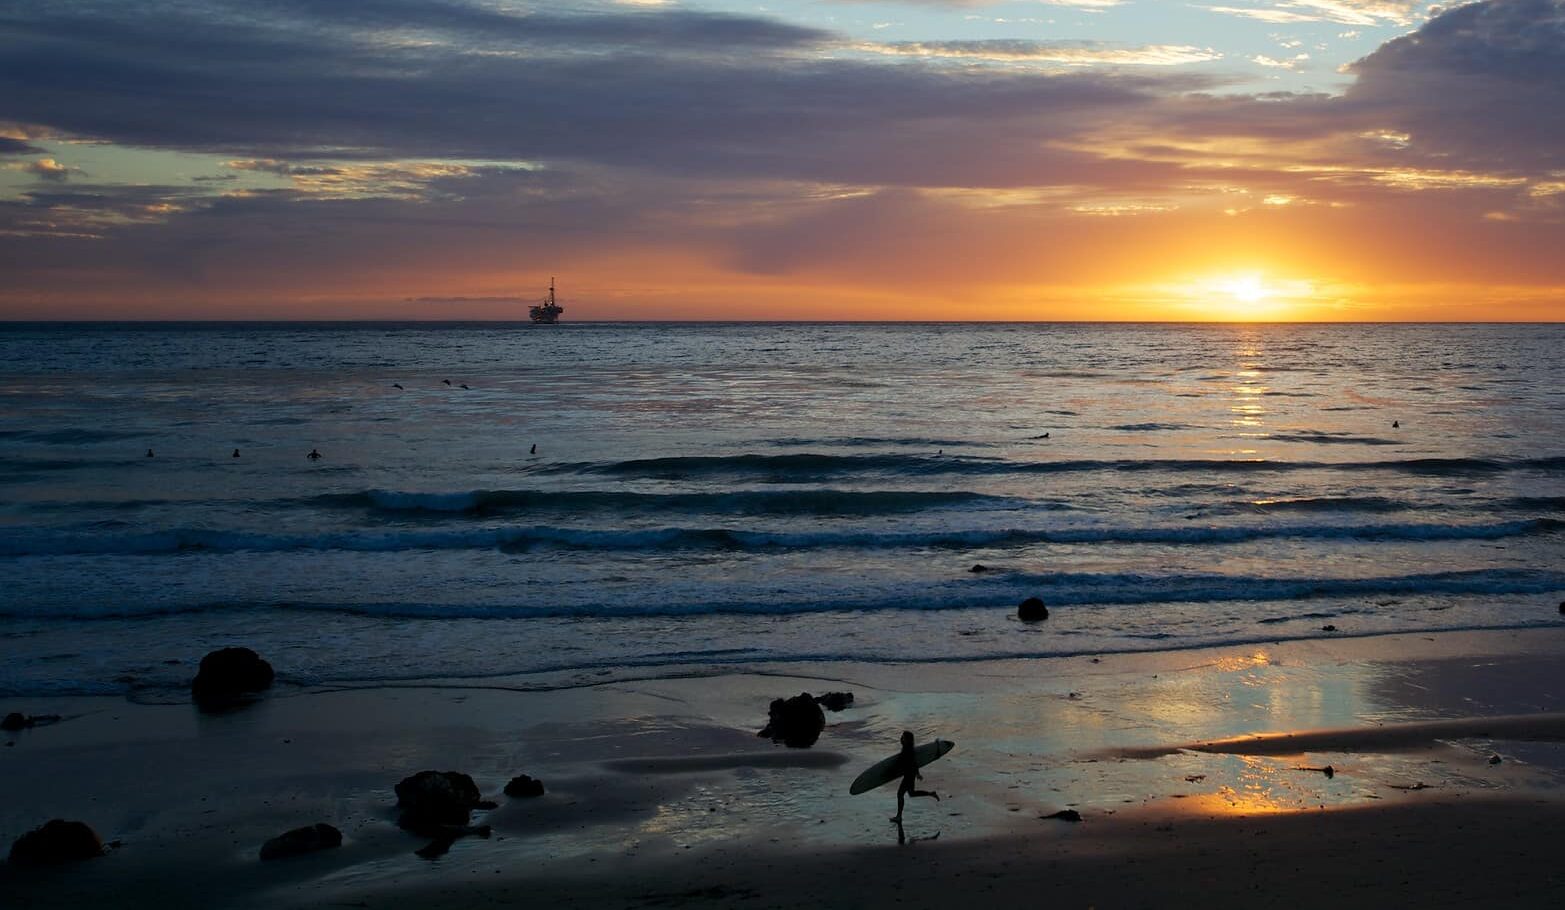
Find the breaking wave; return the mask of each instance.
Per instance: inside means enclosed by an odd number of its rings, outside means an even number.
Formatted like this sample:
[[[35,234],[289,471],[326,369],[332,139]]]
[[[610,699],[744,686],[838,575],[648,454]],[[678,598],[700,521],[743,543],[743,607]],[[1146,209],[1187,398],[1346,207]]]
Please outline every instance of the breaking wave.
[[[751,550],[862,549],[959,549],[1093,543],[1223,544],[1266,539],[1489,540],[1553,533],[1565,527],[1565,521],[1545,517],[1494,523],[1400,523],[1349,525],[1082,527],[971,529],[962,530],[773,532],[740,529],[671,527],[621,530],[579,529],[543,526],[460,529],[345,531],[307,534],[195,529],[118,533],[0,531],[0,556],[80,555],[318,551],[392,552],[418,550],[461,550],[502,548],[521,551],[543,547],[611,551],[641,551],[701,549]]]

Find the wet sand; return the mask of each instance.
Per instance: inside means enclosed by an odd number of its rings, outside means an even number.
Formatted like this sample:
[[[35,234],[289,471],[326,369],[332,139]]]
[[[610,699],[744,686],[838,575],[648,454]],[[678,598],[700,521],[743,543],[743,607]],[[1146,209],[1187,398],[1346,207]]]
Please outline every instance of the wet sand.
[[[1179,652],[961,664],[779,666],[534,692],[528,679],[320,691],[288,690],[233,714],[200,715],[187,704],[134,704],[118,699],[5,699],[0,709],[66,715],[64,723],[6,735],[0,754],[0,837],[6,842],[53,816],[85,820],[120,845],[103,858],[61,869],[0,871],[0,887],[21,906],[464,906],[543,901],[543,906],[930,906],[979,894],[1013,903],[1045,900],[1071,906],[1454,904],[1483,898],[1506,906],[1555,904],[1563,881],[1551,851],[1565,808],[1565,628],[1544,630],[1324,640]],[[433,862],[412,854],[425,842],[395,828],[393,784],[422,768],[467,771],[499,808],[474,814],[495,836],[461,841]],[[899,833],[891,789],[849,798],[846,786],[862,768],[890,753],[901,730],[956,740],[955,752],[926,769],[925,783],[945,798],[911,801]],[[857,697],[810,750],[789,750],[756,738],[770,699],[803,691],[852,690]],[[313,856],[261,864],[256,852],[267,837],[316,821],[342,828],[344,846]],[[512,801],[499,793],[510,776],[526,772],[545,781],[545,797]],[[1081,812],[1080,824],[1043,818],[1065,807]]]

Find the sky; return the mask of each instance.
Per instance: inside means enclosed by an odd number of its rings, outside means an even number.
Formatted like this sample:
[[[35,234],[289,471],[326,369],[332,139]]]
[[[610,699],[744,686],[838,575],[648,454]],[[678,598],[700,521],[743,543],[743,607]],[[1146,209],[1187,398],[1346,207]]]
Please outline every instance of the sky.
[[[583,0],[6,0],[0,7],[0,319],[519,319],[556,277],[566,319],[1560,321],[1565,304],[1565,0],[999,0]]]

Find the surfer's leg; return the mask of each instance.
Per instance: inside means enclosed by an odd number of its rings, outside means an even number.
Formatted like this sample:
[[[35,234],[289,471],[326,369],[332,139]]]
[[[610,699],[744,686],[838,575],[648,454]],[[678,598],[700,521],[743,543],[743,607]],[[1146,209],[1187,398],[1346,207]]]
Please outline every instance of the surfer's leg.
[[[905,786],[899,786],[897,793],[897,814],[890,820],[894,822],[900,823],[902,818],[904,805],[904,795],[910,790]]]
[[[940,798],[937,792],[932,790],[926,791],[915,789],[910,791],[910,795],[914,797],[933,797],[939,802]]]

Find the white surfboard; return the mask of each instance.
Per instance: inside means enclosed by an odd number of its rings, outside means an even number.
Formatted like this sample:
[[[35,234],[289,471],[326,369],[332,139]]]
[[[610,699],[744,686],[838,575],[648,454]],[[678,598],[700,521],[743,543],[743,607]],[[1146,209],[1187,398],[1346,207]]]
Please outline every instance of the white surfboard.
[[[851,795],[858,795],[898,779],[902,776],[898,763],[900,752],[875,764],[859,775],[852,783],[849,791]],[[954,742],[937,739],[931,742],[918,746],[913,751],[918,768],[928,765],[946,754],[954,748]]]

